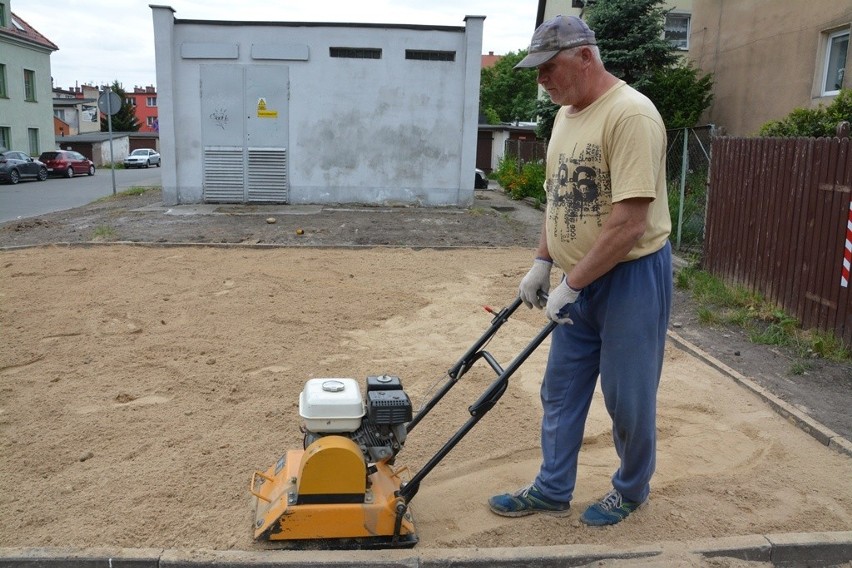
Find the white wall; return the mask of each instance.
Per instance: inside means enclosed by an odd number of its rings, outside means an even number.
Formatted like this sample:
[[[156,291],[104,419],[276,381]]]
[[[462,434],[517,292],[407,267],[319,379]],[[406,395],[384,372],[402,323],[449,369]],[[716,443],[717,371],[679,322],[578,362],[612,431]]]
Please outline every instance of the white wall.
[[[172,8],[152,6],[155,32],[160,138],[164,155],[163,189],[166,202],[187,203],[203,201],[203,147],[226,129],[235,129],[228,140],[243,139],[252,146],[252,128],[264,127],[261,145],[286,145],[288,165],[288,203],[339,203],[354,202],[380,204],[467,205],[472,204],[478,115],[479,77],[483,17],[467,17],[465,26],[451,27],[209,22],[175,20]],[[209,111],[211,99],[241,80],[244,103],[221,104],[229,109],[244,104],[245,114],[229,112],[226,122]],[[329,47],[381,47],[382,59],[331,58]],[[422,61],[405,59],[405,49],[455,51],[455,61]],[[279,116],[262,118],[253,111],[260,92]],[[202,93],[199,87],[204,76],[207,84],[221,85]],[[242,74],[228,70],[232,66],[255,71]]]

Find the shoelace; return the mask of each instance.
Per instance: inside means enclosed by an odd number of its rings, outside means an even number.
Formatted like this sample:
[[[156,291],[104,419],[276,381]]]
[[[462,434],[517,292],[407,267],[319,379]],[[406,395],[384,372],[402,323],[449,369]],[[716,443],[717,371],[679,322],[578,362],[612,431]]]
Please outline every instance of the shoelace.
[[[527,497],[534,486],[534,484],[532,484],[515,492],[514,495],[516,497]]]
[[[612,490],[602,499],[600,504],[602,508],[608,511],[612,510],[612,509],[621,507],[623,501],[620,493],[616,490]]]

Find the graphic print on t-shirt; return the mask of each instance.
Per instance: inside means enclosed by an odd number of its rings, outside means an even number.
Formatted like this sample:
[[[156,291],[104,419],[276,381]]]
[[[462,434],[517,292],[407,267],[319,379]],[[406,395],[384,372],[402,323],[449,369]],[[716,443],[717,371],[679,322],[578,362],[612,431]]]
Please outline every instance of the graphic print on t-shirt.
[[[609,174],[601,169],[602,161],[601,146],[594,144],[588,144],[578,154],[576,145],[570,156],[563,153],[559,155],[559,166],[552,178],[548,180],[547,192],[551,202],[550,215],[553,220],[561,220],[564,224],[561,232],[562,241],[576,239],[577,225],[582,222],[594,222],[598,228],[602,226],[603,218],[609,211],[611,200],[611,188]]]

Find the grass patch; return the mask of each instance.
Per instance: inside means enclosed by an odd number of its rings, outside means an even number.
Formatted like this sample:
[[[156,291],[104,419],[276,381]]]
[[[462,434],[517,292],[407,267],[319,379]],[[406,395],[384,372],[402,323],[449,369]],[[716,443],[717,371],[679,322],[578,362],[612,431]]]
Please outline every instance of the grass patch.
[[[98,203],[112,200],[138,196],[150,191],[159,190],[159,187],[150,187],[134,186],[112,195],[104,196],[95,200],[94,203]]]
[[[108,226],[97,226],[93,231],[92,236],[92,240],[113,240],[117,234],[115,228]]]
[[[674,283],[678,289],[688,290],[698,305],[697,315],[700,322],[707,325],[732,325],[744,329],[753,343],[789,348],[796,358],[790,370],[793,375],[803,375],[810,367],[808,359],[821,358],[837,362],[852,362],[852,353],[833,333],[802,329],[798,321],[769,302],[761,295],[737,286],[729,286],[708,273],[693,267],[687,267],[677,272]]]

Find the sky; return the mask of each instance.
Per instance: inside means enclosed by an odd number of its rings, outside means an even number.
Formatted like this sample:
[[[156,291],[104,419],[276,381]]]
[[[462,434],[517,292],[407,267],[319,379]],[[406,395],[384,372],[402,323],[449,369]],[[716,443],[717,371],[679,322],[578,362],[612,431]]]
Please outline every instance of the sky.
[[[60,48],[50,56],[54,86],[65,89],[84,84],[100,86],[118,80],[126,90],[156,84],[151,4],[173,7],[176,19],[258,21],[384,23],[447,26],[463,26],[466,15],[485,15],[482,52],[501,55],[527,48],[535,25],[538,0],[191,0],[39,0],[11,0],[11,10]]]

